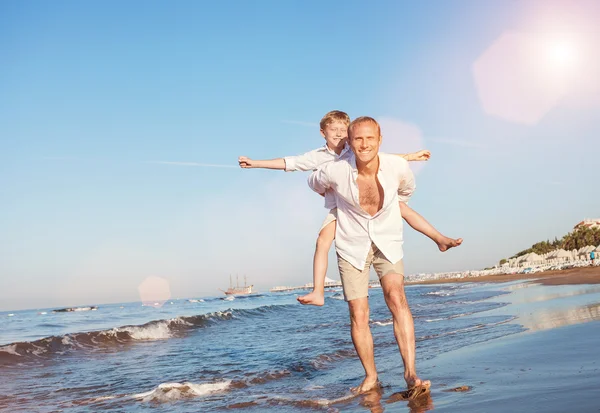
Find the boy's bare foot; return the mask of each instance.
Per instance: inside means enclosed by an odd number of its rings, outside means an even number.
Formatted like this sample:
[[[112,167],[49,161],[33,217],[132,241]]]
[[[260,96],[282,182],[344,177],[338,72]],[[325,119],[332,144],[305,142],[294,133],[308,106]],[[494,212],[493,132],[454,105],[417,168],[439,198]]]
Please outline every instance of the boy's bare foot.
[[[351,389],[352,393],[357,394],[365,393],[380,387],[381,385],[376,375],[374,378],[370,377],[367,376],[360,385],[356,387]]]
[[[297,299],[300,303],[304,305],[308,305],[323,306],[324,304],[324,294],[313,291],[313,292],[297,298]]]
[[[437,243],[438,247],[441,252],[444,252],[451,248],[459,246],[462,244],[463,240],[462,238],[454,239],[448,237],[444,237],[439,241]]]

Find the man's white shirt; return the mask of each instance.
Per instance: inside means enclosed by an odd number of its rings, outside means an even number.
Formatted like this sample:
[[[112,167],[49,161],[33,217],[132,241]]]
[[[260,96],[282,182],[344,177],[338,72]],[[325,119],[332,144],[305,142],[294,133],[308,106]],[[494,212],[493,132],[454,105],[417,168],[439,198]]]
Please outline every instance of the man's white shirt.
[[[359,201],[359,189],[356,181],[358,174],[355,157],[350,150],[350,155],[336,161],[328,163],[312,173],[308,180],[309,186],[316,192],[321,194],[333,190],[337,207],[336,250],[341,257],[361,271],[364,267],[372,242],[390,262],[395,263],[403,258],[403,224],[398,202],[407,202],[416,188],[414,176],[406,160],[396,155],[379,153],[379,169],[377,177],[383,189],[384,199],[382,208],[373,217],[363,210]]]
[[[340,153],[340,155],[338,155],[326,145],[301,155],[284,157],[286,172],[297,171],[313,171],[326,164],[341,159],[346,159],[352,155],[352,152],[347,144],[346,144]],[[325,204],[325,208],[331,209],[336,207],[335,197],[332,191],[324,191]]]

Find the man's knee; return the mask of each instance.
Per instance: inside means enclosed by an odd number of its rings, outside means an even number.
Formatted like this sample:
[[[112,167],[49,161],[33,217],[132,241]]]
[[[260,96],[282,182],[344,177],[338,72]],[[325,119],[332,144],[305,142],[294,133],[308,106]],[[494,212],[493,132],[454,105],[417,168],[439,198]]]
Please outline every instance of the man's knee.
[[[405,294],[403,276],[396,274],[389,274],[384,277],[389,277],[386,283],[384,290],[384,295],[386,302],[390,308],[392,310],[396,309],[400,310],[407,307],[408,305]]]
[[[351,324],[356,327],[363,328],[368,326],[369,320],[369,307],[363,303],[358,301],[363,299],[353,300],[349,302]]]

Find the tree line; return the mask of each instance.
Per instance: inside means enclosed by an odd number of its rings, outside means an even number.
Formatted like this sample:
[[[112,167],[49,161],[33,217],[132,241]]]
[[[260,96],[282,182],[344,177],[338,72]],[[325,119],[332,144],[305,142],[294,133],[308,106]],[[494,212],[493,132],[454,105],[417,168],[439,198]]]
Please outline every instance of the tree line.
[[[563,249],[569,251],[591,245],[596,246],[600,246],[600,228],[591,228],[583,226],[569,233],[560,239],[556,238],[552,241],[548,240],[539,242],[533,245],[529,248],[519,252],[510,258],[516,258],[533,252],[539,255],[542,255],[557,249]],[[501,265],[507,261],[507,259],[501,259],[500,264]]]

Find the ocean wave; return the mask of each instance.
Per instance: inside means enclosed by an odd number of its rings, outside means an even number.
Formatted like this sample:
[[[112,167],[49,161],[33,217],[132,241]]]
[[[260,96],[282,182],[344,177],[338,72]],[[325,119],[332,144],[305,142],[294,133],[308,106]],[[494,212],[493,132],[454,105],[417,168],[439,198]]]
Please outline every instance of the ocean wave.
[[[463,313],[452,315],[445,317],[436,318],[430,319],[425,319],[425,322],[434,322],[448,320],[462,317],[470,315],[475,314],[475,312],[466,312],[468,313]]]
[[[450,296],[455,294],[451,291],[447,290],[439,290],[441,291],[436,291],[428,292],[423,295],[427,296]]]
[[[242,389],[290,376],[291,372],[288,370],[272,370],[258,373],[247,373],[245,378],[241,379],[232,379],[220,378],[215,381],[200,383],[195,383],[187,381],[182,383],[174,382],[161,383],[151,390],[142,393],[132,394],[111,394],[76,400],[72,403],[76,405],[102,405],[113,400],[117,400],[120,404],[125,400],[132,400],[140,402],[162,403],[184,399],[206,396],[211,394]]]
[[[372,319],[370,323],[373,325],[381,326],[385,326],[392,325],[393,323],[393,319],[391,318],[383,320],[375,320],[374,322]]]
[[[496,322],[483,323],[479,323],[475,325],[457,329],[455,330],[447,331],[435,334],[418,337],[416,338],[416,342],[419,342],[427,340],[435,339],[440,337],[458,334],[465,333],[483,328],[495,326],[508,323],[517,319],[519,317],[513,316],[509,317]]]
[[[144,402],[165,402],[187,398],[198,397],[225,391],[231,386],[232,380],[211,383],[194,383],[190,382],[178,383],[162,383],[148,392],[132,395],[131,398]]]
[[[10,365],[57,354],[63,354],[69,351],[80,349],[93,349],[122,345],[138,341],[161,340],[184,335],[187,331],[235,318],[256,317],[272,311],[277,311],[281,308],[290,305],[269,305],[250,309],[231,309],[193,316],[183,316],[165,320],[156,320],[140,325],[123,326],[105,330],[67,334],[59,336],[52,336],[29,342],[18,342],[0,346],[0,366]]]

